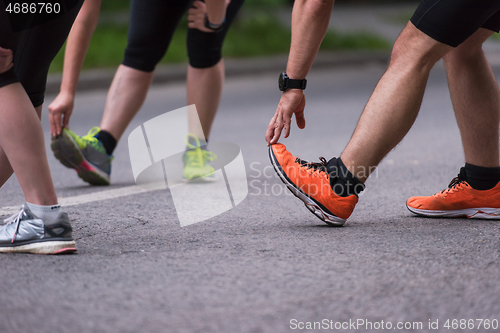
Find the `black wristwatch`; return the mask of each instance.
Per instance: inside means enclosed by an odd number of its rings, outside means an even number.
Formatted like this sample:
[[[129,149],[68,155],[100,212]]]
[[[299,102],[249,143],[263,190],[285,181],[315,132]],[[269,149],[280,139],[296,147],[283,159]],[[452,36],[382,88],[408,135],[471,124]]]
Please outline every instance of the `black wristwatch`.
[[[299,89],[304,90],[306,89],[307,81],[306,79],[301,80],[295,79],[290,79],[285,72],[284,72],[279,75],[279,82],[278,80],[279,85],[279,89],[280,91],[284,91],[288,89]]]

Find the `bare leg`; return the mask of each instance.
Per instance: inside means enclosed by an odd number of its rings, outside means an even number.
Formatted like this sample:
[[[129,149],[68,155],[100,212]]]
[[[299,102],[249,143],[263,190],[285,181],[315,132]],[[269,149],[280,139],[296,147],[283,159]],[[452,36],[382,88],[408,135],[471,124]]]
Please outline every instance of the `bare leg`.
[[[0,88],[0,108],[1,112],[0,123],[0,145],[2,149],[0,161],[2,169],[0,177],[4,182],[9,178],[5,176],[14,169],[25,196],[26,201],[32,203],[40,205],[57,205],[57,197],[53,185],[46,155],[43,133],[39,118],[34,110],[32,105],[21,84],[17,83]],[[10,170],[4,168],[10,164],[12,166]]]
[[[389,67],[377,85],[362,114],[352,137],[341,156],[342,160],[348,169],[362,182],[366,180],[373,169],[383,158],[388,153],[402,140],[413,124],[419,111],[429,73],[435,63],[453,48],[438,42],[424,34],[409,22],[396,41],[393,49]]]
[[[108,93],[105,109],[101,123],[100,128],[112,134],[118,142],[126,128],[143,104],[152,81],[154,72],[146,72],[138,70],[122,65],[120,65],[116,73]]]
[[[196,119],[189,119],[189,130],[198,137],[208,139],[210,135],[212,125],[220,103],[224,80],[224,61],[221,59],[217,64],[209,68],[198,69],[188,65],[187,80],[187,101],[188,105],[195,104],[197,109],[202,128],[204,133],[196,133],[195,129],[200,127],[192,124]]]
[[[11,177],[14,172],[7,157],[4,152],[2,147],[0,145],[0,187]],[[42,106],[38,106],[40,107],[35,108],[37,114],[40,120],[41,116]]]
[[[12,176],[13,172],[13,170],[8,159],[3,150],[0,146],[0,186],[3,186],[8,179]]]
[[[500,95],[497,82],[482,49],[482,44],[494,32],[489,30],[481,28],[476,33],[454,50],[447,54],[444,58],[448,76],[449,88],[458,125],[461,133],[466,162],[477,166],[488,167],[499,167],[499,135],[500,113]]]

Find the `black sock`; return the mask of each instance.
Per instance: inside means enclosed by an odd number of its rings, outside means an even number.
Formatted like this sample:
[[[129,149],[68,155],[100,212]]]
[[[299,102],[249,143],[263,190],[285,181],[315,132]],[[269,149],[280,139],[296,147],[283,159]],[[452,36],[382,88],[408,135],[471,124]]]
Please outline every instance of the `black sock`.
[[[479,190],[488,190],[493,188],[497,185],[500,180],[500,167],[496,167],[490,168],[477,166],[466,163],[464,168],[467,183],[474,189]]]
[[[109,132],[102,130],[97,134],[97,139],[101,141],[108,155],[112,155],[113,152],[117,144],[117,141]]]
[[[330,184],[334,192],[338,195],[342,197],[346,197],[354,194],[357,196],[365,189],[365,185],[362,183],[349,171],[340,158],[332,158],[327,164],[327,170],[330,176]]]

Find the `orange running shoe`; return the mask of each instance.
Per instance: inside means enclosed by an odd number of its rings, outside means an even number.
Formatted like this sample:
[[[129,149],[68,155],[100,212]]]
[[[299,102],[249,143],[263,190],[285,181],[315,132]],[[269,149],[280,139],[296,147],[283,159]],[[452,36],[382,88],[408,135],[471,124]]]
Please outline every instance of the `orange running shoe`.
[[[460,174],[450,182],[448,188],[431,196],[426,196],[412,197],[408,199],[406,204],[408,209],[415,214],[430,217],[461,217],[485,219],[500,219],[500,183],[490,190],[474,190]]]
[[[276,172],[280,178],[292,193],[297,197],[304,202],[305,205],[313,214],[326,223],[333,226],[342,226],[353,211],[358,199],[357,195],[351,195],[347,197],[342,197],[336,194],[332,189],[330,183],[330,176],[327,171],[326,166],[327,162],[324,157],[320,157],[321,163],[312,163],[300,160],[287,151],[283,144],[278,143],[269,146],[269,154],[271,162]]]

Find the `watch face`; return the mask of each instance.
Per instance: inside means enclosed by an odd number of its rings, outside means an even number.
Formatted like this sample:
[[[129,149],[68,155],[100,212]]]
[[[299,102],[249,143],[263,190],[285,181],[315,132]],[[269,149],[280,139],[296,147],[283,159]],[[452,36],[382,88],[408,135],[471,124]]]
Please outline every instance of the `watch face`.
[[[279,88],[282,92],[285,88],[285,81],[286,75],[285,73],[281,73],[279,76],[279,82],[278,80],[279,86]]]

